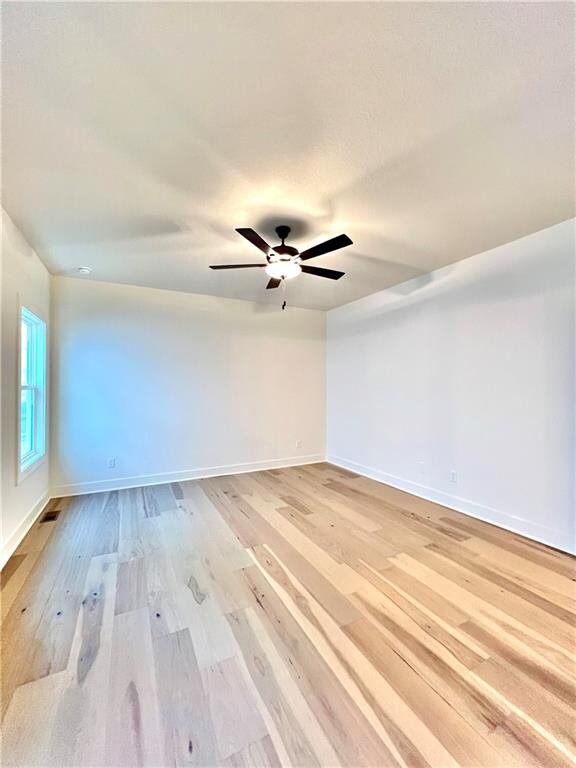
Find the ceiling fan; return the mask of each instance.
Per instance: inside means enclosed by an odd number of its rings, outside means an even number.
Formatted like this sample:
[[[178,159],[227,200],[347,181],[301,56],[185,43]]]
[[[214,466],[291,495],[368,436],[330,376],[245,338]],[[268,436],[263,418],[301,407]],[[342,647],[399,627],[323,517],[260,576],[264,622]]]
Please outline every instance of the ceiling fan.
[[[289,226],[281,225],[275,230],[281,242],[279,246],[271,247],[265,241],[256,231],[250,228],[237,228],[237,232],[262,251],[266,257],[266,263],[234,264],[210,265],[211,269],[218,270],[252,268],[264,268],[270,279],[266,286],[267,289],[277,288],[283,280],[292,279],[302,272],[334,280],[340,279],[345,273],[340,271],[311,266],[301,263],[350,245],[352,241],[347,235],[343,234],[300,252],[294,247],[284,244],[291,230]]]

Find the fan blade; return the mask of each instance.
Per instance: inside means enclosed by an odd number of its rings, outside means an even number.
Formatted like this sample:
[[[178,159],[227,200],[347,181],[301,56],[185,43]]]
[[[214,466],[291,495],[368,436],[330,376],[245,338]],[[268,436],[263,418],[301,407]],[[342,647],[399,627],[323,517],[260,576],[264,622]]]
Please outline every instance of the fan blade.
[[[271,289],[276,288],[280,285],[281,281],[280,279],[275,278],[271,278],[268,283],[266,287],[267,289]]]
[[[338,280],[346,274],[346,272],[340,272],[336,269],[324,269],[324,267],[310,267],[306,264],[300,264],[302,271],[309,275],[318,275],[318,277],[326,277],[332,280]]]
[[[347,235],[342,234],[310,248],[301,253],[300,254],[300,260],[306,260],[311,259],[353,244],[352,240]]]
[[[258,248],[267,255],[269,254],[271,249],[269,245],[265,242],[261,236],[251,228],[237,228],[236,231],[247,240]]]
[[[322,277],[331,279],[336,280],[340,279],[345,273],[340,271],[305,265],[301,265],[302,272],[315,275]]]
[[[217,270],[237,269],[246,268],[262,268],[267,266],[267,264],[259,264],[254,263],[250,264],[244,264],[222,265],[210,265],[210,269]]]

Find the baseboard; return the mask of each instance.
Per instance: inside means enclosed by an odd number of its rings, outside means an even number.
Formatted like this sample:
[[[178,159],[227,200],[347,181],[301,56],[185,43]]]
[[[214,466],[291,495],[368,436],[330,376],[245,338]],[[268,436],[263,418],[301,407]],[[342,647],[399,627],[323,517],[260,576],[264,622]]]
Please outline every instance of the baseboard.
[[[571,554],[576,554],[576,550],[566,546],[566,533],[558,529],[542,526],[480,504],[415,483],[334,455],[313,455],[203,468],[114,479],[56,486],[41,496],[33,506],[22,522],[0,549],[0,570],[4,566],[32,526],[49,500],[56,497],[81,495],[103,491],[119,490],[146,485],[153,485],[271,469],[317,463],[325,461],[422,498],[546,544]]]
[[[414,495],[418,497],[441,505],[475,518],[548,545],[571,554],[576,554],[576,548],[571,549],[565,542],[571,538],[565,531],[537,524],[532,522],[463,498],[446,493],[384,472],[380,470],[362,465],[344,458],[328,454],[326,461],[340,467]]]
[[[310,455],[268,460],[230,465],[224,465],[148,475],[125,477],[108,480],[59,485],[52,488],[51,493],[52,498],[56,497],[80,495],[104,491],[120,490],[133,487],[146,486],[191,480],[271,469],[296,466],[321,462],[325,460],[322,454]]]
[[[38,518],[51,497],[47,490],[35,503],[24,519],[16,529],[2,545],[0,552],[0,571],[6,563],[14,553],[19,545]]]

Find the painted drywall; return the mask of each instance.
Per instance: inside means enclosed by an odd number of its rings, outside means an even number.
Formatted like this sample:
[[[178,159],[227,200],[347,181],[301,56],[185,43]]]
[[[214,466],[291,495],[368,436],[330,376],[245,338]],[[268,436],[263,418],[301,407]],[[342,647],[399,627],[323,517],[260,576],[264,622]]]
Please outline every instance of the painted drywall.
[[[575,551],[574,441],[575,367],[574,280],[575,260],[574,223],[573,219],[327,313],[327,448],[328,460],[571,552]]]
[[[30,474],[17,483],[17,409],[17,383],[19,303],[23,304],[48,323],[48,338],[50,338],[50,276],[44,265],[5,212],[2,211],[2,279],[1,336],[2,340],[1,363],[1,467],[0,488],[2,531],[0,550],[0,567],[4,564],[32,523],[48,498],[49,486],[49,456],[40,462]]]
[[[55,495],[158,482],[324,459],[325,447],[325,312],[289,308],[271,307],[243,301],[85,280],[57,277],[52,279],[53,369],[53,491]],[[108,467],[108,460],[114,457],[115,467]]]

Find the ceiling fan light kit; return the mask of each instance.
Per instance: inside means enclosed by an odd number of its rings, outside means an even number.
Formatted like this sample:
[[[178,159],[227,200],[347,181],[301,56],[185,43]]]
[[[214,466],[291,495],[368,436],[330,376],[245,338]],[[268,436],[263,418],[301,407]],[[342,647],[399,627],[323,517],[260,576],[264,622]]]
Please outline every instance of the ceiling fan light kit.
[[[305,265],[302,262],[351,245],[352,241],[347,235],[343,234],[335,237],[301,252],[293,246],[286,245],[285,241],[290,233],[290,227],[285,225],[276,227],[276,233],[281,241],[280,245],[272,247],[254,230],[250,228],[239,228],[235,230],[266,255],[266,263],[237,264],[233,265],[211,265],[210,268],[216,270],[255,268],[263,268],[270,279],[265,288],[270,289],[277,288],[283,281],[292,279],[302,273],[310,274],[328,279],[339,280],[345,273],[340,271]],[[287,305],[284,300],[282,309]]]
[[[266,266],[265,269],[266,274],[273,278],[280,279],[292,279],[302,272],[302,268],[297,262],[289,260],[280,260],[276,261],[273,261]]]

